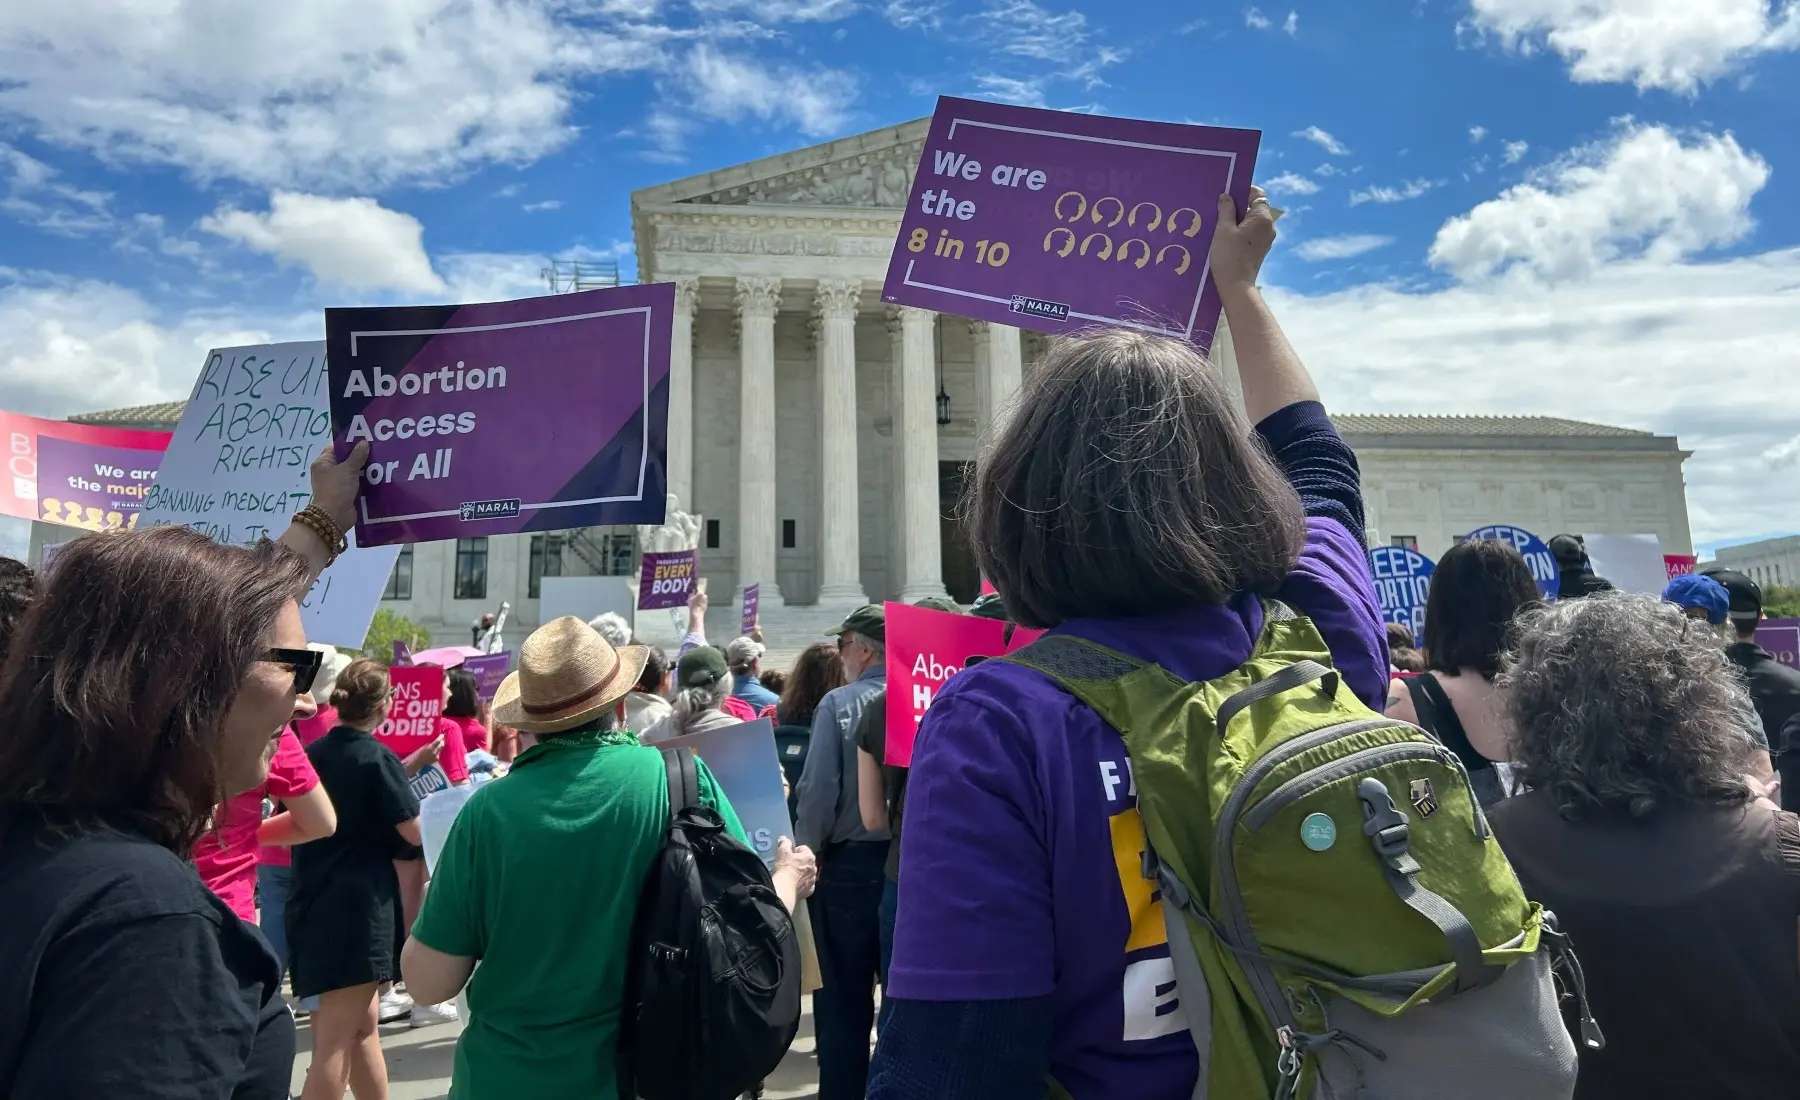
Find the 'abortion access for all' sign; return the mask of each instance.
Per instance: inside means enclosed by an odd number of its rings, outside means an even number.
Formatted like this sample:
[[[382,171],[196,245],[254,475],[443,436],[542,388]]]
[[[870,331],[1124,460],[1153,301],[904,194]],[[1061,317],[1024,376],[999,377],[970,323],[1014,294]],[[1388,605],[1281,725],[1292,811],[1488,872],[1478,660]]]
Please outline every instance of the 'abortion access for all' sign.
[[[1098,324],[1126,326],[1185,338],[1206,349],[1221,306],[1209,276],[1208,251],[1217,219],[1217,196],[1230,193],[1241,212],[1246,206],[1261,132],[1101,117],[942,97],[933,116],[884,285],[883,301],[1058,334]]]
[[[326,310],[331,412],[340,456],[363,440],[372,445],[356,530],[365,546],[619,524],[659,524],[664,520],[668,379],[674,284],[651,284],[477,305]]]

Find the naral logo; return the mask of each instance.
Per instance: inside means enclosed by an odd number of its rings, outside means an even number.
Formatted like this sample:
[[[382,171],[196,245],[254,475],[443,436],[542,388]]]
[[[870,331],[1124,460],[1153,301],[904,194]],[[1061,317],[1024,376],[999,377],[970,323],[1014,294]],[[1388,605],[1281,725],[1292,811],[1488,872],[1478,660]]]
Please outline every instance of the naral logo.
[[[1067,321],[1069,314],[1069,305],[1037,299],[1014,294],[1011,299],[1010,308],[1012,312],[1053,319]]]
[[[460,520],[465,521],[507,518],[516,518],[521,512],[521,500],[517,498],[512,499],[466,502],[460,506]]]

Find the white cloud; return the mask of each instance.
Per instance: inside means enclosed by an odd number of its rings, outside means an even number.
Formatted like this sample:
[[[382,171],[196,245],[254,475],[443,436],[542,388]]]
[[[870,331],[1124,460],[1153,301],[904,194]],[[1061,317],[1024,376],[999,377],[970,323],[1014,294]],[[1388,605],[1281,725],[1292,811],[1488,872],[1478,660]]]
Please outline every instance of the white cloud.
[[[1366,189],[1353,191],[1350,196],[1350,205],[1355,206],[1370,202],[1384,204],[1388,204],[1406,201],[1420,197],[1432,190],[1436,185],[1433,181],[1421,178],[1405,182],[1397,187],[1374,185]]]
[[[894,26],[904,29],[916,27],[935,30],[941,23],[942,5],[922,2],[918,0],[888,0],[883,8],[883,16]]]
[[[1326,295],[1303,296],[1273,286],[1269,293],[1279,317],[1335,410],[1557,415],[1679,435],[1682,447],[1696,452],[1684,469],[1696,541],[1793,528],[1800,505],[1800,479],[1771,477],[1764,454],[1795,437],[1794,409],[1800,406],[1800,345],[1791,334],[1800,310],[1800,248],[1751,256],[1706,262],[1641,259],[1604,264],[1583,278],[1554,286],[1513,279],[1416,293],[1396,286],[1365,285]],[[1724,366],[1742,373],[1739,381],[1720,382]]]
[[[1015,57],[1053,63],[1063,68],[1053,75],[1080,82],[1091,88],[1104,82],[1098,76],[1106,68],[1125,59],[1125,50],[1096,43],[1086,16],[1078,11],[1055,12],[1029,0],[988,0],[986,7],[976,17],[985,41],[1005,54]]]
[[[1243,15],[1246,26],[1259,30],[1268,29],[1272,24],[1269,18],[1257,7],[1249,7],[1244,11]]]
[[[80,237],[114,228],[116,223],[109,207],[111,196],[106,193],[77,187],[64,181],[57,169],[4,142],[0,144],[0,213],[30,224],[33,228],[66,237]]]
[[[1310,179],[1289,171],[1264,181],[1264,187],[1273,194],[1309,195],[1319,192],[1319,185]]]
[[[854,14],[857,8],[856,0],[688,0],[694,10],[704,15],[717,15],[740,13],[766,22],[828,22],[842,19]]]
[[[1800,462],[1800,435],[1796,435],[1764,451],[1761,457],[1771,470],[1777,470],[1791,467]]]
[[[560,200],[551,199],[525,204],[521,209],[527,213],[531,213],[553,211],[561,208],[564,203]]]
[[[1514,164],[1521,160],[1529,149],[1529,145],[1525,140],[1504,142],[1504,163],[1509,165]]]
[[[1471,143],[1478,144],[1482,142],[1488,134],[1489,131],[1483,126],[1479,125],[1473,125],[1469,127],[1468,133]]]
[[[1666,262],[1742,239],[1752,229],[1749,201],[1768,181],[1771,169],[1760,156],[1742,149],[1731,135],[1694,134],[1685,141],[1667,128],[1624,122],[1608,140],[1571,152],[1495,198],[1442,225],[1429,252],[1430,263],[1466,280],[1491,276],[1516,267],[1550,280],[1579,277],[1614,259],[1639,255]]]
[[[1334,177],[1343,174],[1335,165],[1329,162],[1326,162],[1321,164],[1312,171],[1315,175],[1326,178]]]
[[[846,126],[857,91],[857,79],[848,72],[827,68],[802,69],[783,65],[773,67],[748,56],[726,55],[709,44],[700,44],[688,55],[683,81],[691,92],[696,113],[727,122],[738,122],[748,118],[792,124],[809,137],[826,137]]]
[[[1784,0],[1528,0],[1471,0],[1471,27],[1495,35],[1506,47],[1526,52],[1548,47],[1568,62],[1571,79],[1586,83],[1630,82],[1641,90],[1655,88],[1693,95],[1701,85],[1733,73],[1759,55],[1800,47],[1800,6]]]
[[[1370,234],[1352,234],[1319,238],[1303,242],[1295,251],[1301,259],[1311,262],[1338,260],[1352,258],[1386,246],[1394,242],[1394,238],[1390,236]]]
[[[272,195],[268,212],[251,212],[224,206],[201,221],[201,228],[274,258],[284,264],[305,267],[322,283],[353,290],[389,289],[440,294],[446,286],[433,269],[423,245],[423,226],[415,217],[383,207],[372,198],[333,198],[279,190]]]
[[[1330,155],[1337,156],[1346,155],[1351,151],[1330,133],[1315,125],[1310,125],[1304,129],[1293,132],[1291,136],[1310,141],[1318,145]]]
[[[578,80],[661,65],[669,29],[637,21],[655,8],[638,0],[623,4],[584,4],[568,0],[311,0],[304,4],[245,4],[232,0],[58,0],[0,4],[0,116],[51,142],[121,161],[173,166],[203,180],[227,176],[262,185],[373,189],[399,182],[444,182],[486,163],[527,163],[569,142],[576,132],[569,118]]]
[[[1297,11],[1290,10],[1284,21],[1282,30],[1290,36],[1297,36],[1299,23],[1299,17]]]
[[[995,74],[982,74],[975,78],[979,96],[1002,102],[1031,107],[1045,107],[1045,78],[1018,78]]]

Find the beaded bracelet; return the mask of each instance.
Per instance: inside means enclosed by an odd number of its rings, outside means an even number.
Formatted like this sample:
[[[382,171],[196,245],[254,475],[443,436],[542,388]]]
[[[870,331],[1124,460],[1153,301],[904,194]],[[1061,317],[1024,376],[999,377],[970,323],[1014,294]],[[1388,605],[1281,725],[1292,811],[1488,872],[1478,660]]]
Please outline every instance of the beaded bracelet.
[[[318,536],[327,549],[327,567],[348,549],[347,541],[343,532],[329,514],[315,504],[309,504],[291,518],[293,522],[306,527]]]

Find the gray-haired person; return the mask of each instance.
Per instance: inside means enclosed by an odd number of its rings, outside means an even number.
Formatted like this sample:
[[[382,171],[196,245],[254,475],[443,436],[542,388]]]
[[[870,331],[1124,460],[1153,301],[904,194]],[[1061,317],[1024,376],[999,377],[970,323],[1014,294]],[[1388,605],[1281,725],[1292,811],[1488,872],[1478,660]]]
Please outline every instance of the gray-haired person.
[[[779,703],[779,696],[765,687],[760,680],[760,662],[766,651],[765,646],[754,638],[745,636],[734,639],[724,649],[729,670],[734,680],[733,696],[743,701],[759,713]]]
[[[643,744],[652,744],[673,738],[741,724],[742,720],[719,709],[731,695],[733,681],[723,654],[715,647],[701,646],[689,650],[681,656],[677,664],[676,689],[669,713],[639,733]]]
[[[1656,1096],[1769,1097],[1794,1094],[1800,1068],[1800,821],[1756,797],[1742,776],[1750,708],[1745,687],[1707,625],[1687,618],[1679,607],[1645,596],[1604,593],[1524,612],[1497,685],[1512,722],[1514,769],[1530,791],[1492,809],[1491,822],[1528,895],[1554,913],[1579,950],[1594,1014],[1606,1030],[1605,1050],[1582,1050],[1578,1100]]]

